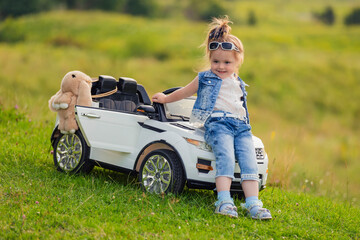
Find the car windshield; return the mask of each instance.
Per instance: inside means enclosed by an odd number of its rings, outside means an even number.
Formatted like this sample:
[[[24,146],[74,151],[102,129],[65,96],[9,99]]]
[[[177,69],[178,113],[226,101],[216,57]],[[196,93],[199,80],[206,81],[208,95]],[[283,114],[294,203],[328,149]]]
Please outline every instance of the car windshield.
[[[197,97],[193,96],[175,102],[169,103],[164,104],[166,116],[169,119],[175,119],[187,121],[189,120],[193,106]]]

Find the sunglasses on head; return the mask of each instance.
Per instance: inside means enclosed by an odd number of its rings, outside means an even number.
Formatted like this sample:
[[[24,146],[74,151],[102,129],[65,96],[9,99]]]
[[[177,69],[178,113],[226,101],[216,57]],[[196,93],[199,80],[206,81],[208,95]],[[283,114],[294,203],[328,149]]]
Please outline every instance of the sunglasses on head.
[[[210,42],[209,45],[209,50],[215,50],[219,48],[220,45],[223,50],[227,50],[229,51],[234,50],[238,52],[240,52],[239,50],[233,43],[229,42],[217,42],[213,41],[215,42]]]

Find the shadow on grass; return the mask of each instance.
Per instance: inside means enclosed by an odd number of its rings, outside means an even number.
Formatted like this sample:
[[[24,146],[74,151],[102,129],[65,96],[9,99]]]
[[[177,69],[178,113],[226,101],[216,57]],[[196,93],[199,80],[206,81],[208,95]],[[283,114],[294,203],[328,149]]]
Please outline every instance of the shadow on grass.
[[[96,178],[99,182],[110,182],[117,185],[131,189],[137,192],[142,195],[156,198],[169,199],[173,199],[175,198],[190,202],[197,202],[200,198],[202,202],[203,201],[208,201],[209,203],[213,203],[215,199],[215,195],[212,190],[192,189],[185,187],[182,193],[176,195],[172,193],[161,195],[152,194],[143,192],[141,185],[138,181],[138,174],[133,172],[128,173],[124,173],[106,169],[98,167],[95,167],[89,174],[85,174],[81,173],[73,176],[81,176],[88,179],[92,178]]]

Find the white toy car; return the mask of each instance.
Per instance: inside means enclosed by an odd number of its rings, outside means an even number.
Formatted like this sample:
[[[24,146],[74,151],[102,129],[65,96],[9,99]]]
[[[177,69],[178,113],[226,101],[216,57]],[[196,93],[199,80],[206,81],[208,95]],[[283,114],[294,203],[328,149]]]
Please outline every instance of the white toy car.
[[[193,127],[188,121],[196,96],[172,103],[162,104],[151,102],[143,86],[137,83],[134,79],[122,78],[118,81],[113,77],[101,75],[92,88],[92,95],[99,95],[118,88],[117,92],[111,95],[97,99],[93,98],[93,107],[75,106],[76,119],[80,129],[73,134],[63,135],[57,128],[57,121],[51,137],[51,141],[54,151],[54,163],[59,171],[75,173],[80,172],[89,172],[96,166],[119,171],[138,173],[138,179],[146,192],[159,194],[171,192],[176,194],[181,192],[186,184],[187,188],[206,189],[215,190],[215,159],[210,147],[204,141],[204,130]],[[253,136],[260,178],[259,190],[264,188],[267,180],[268,158],[261,140]],[[241,193],[240,170],[237,163],[234,174],[235,178],[231,187],[231,193]],[[170,93],[177,88],[166,90],[165,95]]]

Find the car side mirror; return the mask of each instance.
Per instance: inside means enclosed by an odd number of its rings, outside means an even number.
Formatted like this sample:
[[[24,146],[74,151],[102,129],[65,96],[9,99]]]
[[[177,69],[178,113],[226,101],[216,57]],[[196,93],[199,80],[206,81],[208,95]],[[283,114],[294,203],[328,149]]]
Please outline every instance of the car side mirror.
[[[155,113],[155,108],[151,105],[140,105],[139,107],[138,105],[137,112],[151,113]]]

